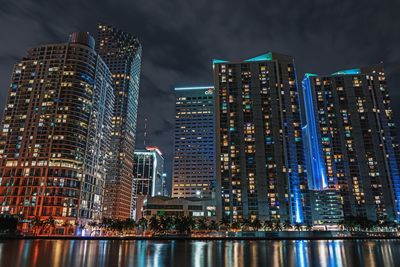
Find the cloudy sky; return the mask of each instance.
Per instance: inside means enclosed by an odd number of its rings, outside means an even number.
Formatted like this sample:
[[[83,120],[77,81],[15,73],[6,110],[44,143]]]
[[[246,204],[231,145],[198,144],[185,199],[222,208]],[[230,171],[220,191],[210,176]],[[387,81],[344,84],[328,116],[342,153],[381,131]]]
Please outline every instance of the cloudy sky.
[[[114,25],[137,36],[143,44],[143,66],[140,91],[138,136],[137,147],[143,144],[143,119],[148,118],[148,144],[160,146],[167,160],[168,175],[170,174],[173,142],[174,108],[173,86],[212,85],[212,70],[211,59],[216,58],[238,60],[251,57],[269,51],[274,51],[294,55],[300,76],[305,72],[327,74],[337,70],[384,62],[397,122],[400,123],[400,1],[384,0],[345,1],[335,0],[227,0],[62,0],[2,0],[0,7],[0,104],[2,110],[6,98],[12,66],[23,56],[28,48],[41,44],[52,42],[65,42],[72,31],[85,31],[94,32],[98,23],[101,22]]]

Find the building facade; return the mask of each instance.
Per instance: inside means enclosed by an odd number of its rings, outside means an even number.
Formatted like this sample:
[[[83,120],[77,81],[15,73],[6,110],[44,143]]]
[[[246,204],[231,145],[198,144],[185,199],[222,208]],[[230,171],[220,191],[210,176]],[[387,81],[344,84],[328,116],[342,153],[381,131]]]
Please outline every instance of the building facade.
[[[216,203],[215,199],[197,198],[199,197],[189,198],[180,198],[162,197],[158,196],[154,197],[150,196],[138,196],[138,209],[136,217],[137,219],[144,218],[149,219],[153,216],[189,216],[195,218],[205,218],[209,220],[213,220],[217,221],[218,219],[216,215]]]
[[[106,180],[106,187],[104,205],[104,216],[106,217],[122,219],[130,217],[131,207],[131,198],[126,196],[132,196],[133,166],[136,131],[138,102],[142,47],[137,38],[114,27],[106,25],[99,25],[97,39],[97,51],[109,67],[113,78],[113,86],[115,94],[115,102],[112,121],[113,125],[113,130],[111,140],[111,145],[112,149],[111,156],[112,160],[111,164],[111,168]]]
[[[0,213],[18,215],[27,220],[37,217],[44,219],[54,217],[58,226],[67,223],[75,225],[102,218],[101,207],[103,200],[105,178],[110,159],[109,157],[112,113],[110,109],[114,103],[111,72],[95,50],[93,37],[85,33],[73,33],[68,43],[43,45],[29,50],[26,56],[14,66],[7,100],[4,112],[0,145],[0,176]]]
[[[233,221],[245,218],[296,223],[304,223],[307,211],[305,207],[307,183],[304,167],[304,160],[299,102],[294,61],[291,56],[284,55],[271,52],[239,62],[233,62],[222,60],[213,60],[215,88],[216,92],[217,166],[217,183],[222,216],[227,219]]]
[[[166,192],[166,183],[164,175],[164,159],[160,150],[156,147],[153,146],[149,146],[144,149],[139,149],[135,150],[134,155],[133,180],[132,203],[132,207],[131,216],[133,217],[135,213],[136,207],[135,203],[138,195],[151,196],[165,196]]]
[[[215,191],[216,182],[215,177],[215,147],[214,102],[214,88],[211,86],[203,87],[187,87],[175,88],[176,102],[175,126],[174,147],[172,196],[180,198],[197,197],[211,198]]]
[[[304,107],[306,111],[306,123],[304,131],[308,145],[306,146],[307,166],[309,177],[316,190],[324,190],[328,189],[337,191],[341,198],[345,219],[351,217],[360,217],[375,221],[398,221],[400,209],[398,199],[400,195],[399,164],[399,150],[392,110],[383,67],[378,65],[371,67],[339,71],[330,75],[320,76],[313,74],[306,74],[303,81],[303,91]]]

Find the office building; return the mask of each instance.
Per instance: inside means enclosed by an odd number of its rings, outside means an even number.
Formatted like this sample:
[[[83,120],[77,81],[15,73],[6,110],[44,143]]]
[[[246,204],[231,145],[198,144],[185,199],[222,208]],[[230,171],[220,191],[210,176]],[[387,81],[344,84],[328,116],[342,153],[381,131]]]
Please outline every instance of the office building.
[[[366,68],[345,70],[328,75],[306,74],[303,81],[303,90],[304,108],[306,112],[306,122],[304,131],[307,142],[306,148],[308,176],[315,190],[335,190],[340,194],[345,219],[355,216],[365,218],[374,221],[398,221],[399,217],[400,204],[398,200],[400,195],[399,166],[399,149],[396,137],[396,132],[389,94],[382,65],[378,65]]]
[[[164,196],[166,193],[166,183],[164,173],[164,159],[161,152],[157,147],[153,146],[149,146],[144,149],[139,149],[135,150],[134,155],[133,179],[132,202],[132,206],[131,217],[135,214],[136,207],[135,203],[138,195],[151,196]]]
[[[104,206],[104,217],[119,219],[129,218],[131,210],[131,198],[127,196],[132,196],[133,166],[136,131],[139,85],[141,66],[141,58],[142,48],[137,38],[114,27],[106,25],[99,25],[98,29],[97,44],[97,51],[111,70],[113,79],[113,86],[115,94],[115,102],[112,121],[113,125],[113,129],[111,143],[112,150],[111,155],[112,160],[110,172],[107,174]]]
[[[218,219],[216,215],[216,199],[197,198],[199,197],[187,198],[175,198],[158,196],[154,197],[150,196],[138,196],[138,200],[137,202],[138,208],[136,217],[138,221],[141,218],[149,219],[153,216],[169,216],[173,217],[178,216],[189,216],[195,219],[200,218],[217,221]]]
[[[103,200],[104,186],[109,160],[112,112],[110,110],[114,103],[111,73],[104,62],[94,49],[95,41],[88,33],[73,33],[68,43],[42,45],[29,50],[26,56],[14,66],[7,100],[4,112],[0,145],[0,168],[1,173],[0,198],[0,213],[21,216],[27,222],[37,216],[42,220],[52,217],[56,220],[56,227],[68,224],[77,225],[102,218],[101,204]],[[60,234],[66,229],[58,229]]]
[[[175,88],[176,102],[175,125],[174,147],[172,196],[180,198],[194,197],[205,198],[210,198],[214,196],[216,182],[215,179],[215,147],[214,114],[214,88],[211,86],[203,87],[185,87]]]
[[[294,60],[291,56],[271,52],[238,62],[222,60],[213,60],[215,88],[216,94],[217,164],[217,183],[222,217],[232,221],[239,220],[244,218],[296,223],[304,223],[308,215],[305,208],[307,183],[304,167],[304,160],[299,100]]]

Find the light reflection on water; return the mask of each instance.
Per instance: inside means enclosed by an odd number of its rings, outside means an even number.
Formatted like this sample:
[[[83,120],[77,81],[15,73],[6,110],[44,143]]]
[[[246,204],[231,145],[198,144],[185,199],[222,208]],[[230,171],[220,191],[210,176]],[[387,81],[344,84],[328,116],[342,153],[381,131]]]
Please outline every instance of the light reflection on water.
[[[89,267],[144,266],[158,267],[171,266],[183,267],[188,266],[200,267],[209,266],[241,267],[272,266],[311,266],[334,267],[369,266],[400,266],[400,240],[365,240],[307,241],[303,240],[297,241],[123,241],[111,240],[107,241],[87,240],[12,240],[8,241],[0,241],[0,267],[20,266],[25,267],[40,267],[53,266],[72,267],[85,266]]]

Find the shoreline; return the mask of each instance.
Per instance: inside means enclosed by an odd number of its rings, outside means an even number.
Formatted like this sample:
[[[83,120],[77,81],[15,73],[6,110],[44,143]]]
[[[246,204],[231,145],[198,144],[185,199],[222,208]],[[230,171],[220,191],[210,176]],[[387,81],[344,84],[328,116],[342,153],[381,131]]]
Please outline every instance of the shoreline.
[[[133,241],[145,240],[146,241],[174,241],[178,240],[183,241],[247,241],[268,241],[301,240],[311,240],[309,241],[318,240],[377,240],[382,239],[389,240],[387,239],[400,240],[400,236],[389,235],[377,236],[360,235],[344,236],[314,236],[308,235],[296,236],[285,235],[281,236],[0,236],[0,241],[9,240],[106,240]]]

